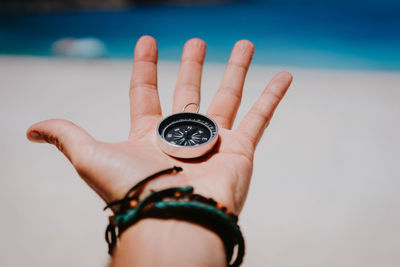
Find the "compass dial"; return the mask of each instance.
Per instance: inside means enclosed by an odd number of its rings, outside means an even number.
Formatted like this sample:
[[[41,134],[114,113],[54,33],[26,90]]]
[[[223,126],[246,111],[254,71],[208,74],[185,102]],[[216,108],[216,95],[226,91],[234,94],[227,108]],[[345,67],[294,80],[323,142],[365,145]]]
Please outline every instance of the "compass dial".
[[[184,146],[190,146],[199,145],[206,142],[210,139],[211,133],[209,129],[201,123],[193,122],[181,122],[172,125],[166,129],[164,135],[166,140],[173,144]]]
[[[192,155],[191,157],[196,157],[194,155],[200,153],[195,151],[202,151],[203,154],[215,145],[218,134],[218,128],[215,122],[206,116],[197,113],[185,112],[170,115],[161,121],[157,129],[159,138],[162,142],[160,144],[161,148],[168,154],[185,154]],[[186,148],[186,150],[179,151],[179,147]],[[193,147],[192,151],[187,150],[191,147]],[[194,147],[198,148],[200,149],[195,149]]]

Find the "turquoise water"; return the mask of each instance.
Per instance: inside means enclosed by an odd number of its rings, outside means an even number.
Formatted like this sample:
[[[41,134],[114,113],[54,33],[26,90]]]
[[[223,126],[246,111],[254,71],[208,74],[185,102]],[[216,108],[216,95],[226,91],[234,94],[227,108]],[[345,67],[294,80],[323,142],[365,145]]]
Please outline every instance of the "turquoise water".
[[[400,71],[400,5],[395,1],[336,1],[329,4],[316,1],[275,1],[255,1],[221,5],[196,7],[168,6],[155,6],[139,7],[117,12],[80,12],[56,14],[10,15],[0,17],[0,54],[51,56],[51,47],[55,40],[66,37],[96,37],[103,41],[107,49],[106,58],[131,58],[135,42],[142,34],[150,34],[158,40],[160,59],[178,60],[183,45],[186,40],[193,37],[199,37],[206,41],[208,45],[206,61],[225,62],[235,41],[242,39],[250,39],[256,46],[254,62],[260,64],[326,68],[365,69]]]

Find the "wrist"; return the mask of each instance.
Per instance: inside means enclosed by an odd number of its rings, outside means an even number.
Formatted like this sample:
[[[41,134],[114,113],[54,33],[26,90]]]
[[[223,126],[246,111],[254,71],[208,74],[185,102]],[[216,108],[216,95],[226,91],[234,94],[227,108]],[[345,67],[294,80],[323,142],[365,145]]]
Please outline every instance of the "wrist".
[[[223,242],[217,234],[201,226],[189,222],[176,220],[144,219],[128,229],[121,235],[119,245],[113,257],[113,266],[179,266],[192,266],[196,267],[209,266],[213,266],[218,267],[227,265]]]

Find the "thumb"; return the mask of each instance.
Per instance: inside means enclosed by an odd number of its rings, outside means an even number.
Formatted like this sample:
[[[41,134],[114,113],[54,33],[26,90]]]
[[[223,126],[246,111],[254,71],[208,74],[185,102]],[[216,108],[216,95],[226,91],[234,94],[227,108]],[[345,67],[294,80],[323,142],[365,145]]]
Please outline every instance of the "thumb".
[[[28,129],[26,134],[28,139],[33,142],[43,143],[44,142],[55,145],[71,162],[75,167],[78,162],[80,157],[82,159],[84,155],[92,150],[92,148],[96,141],[84,130],[73,123],[69,121],[60,119],[52,119],[40,122],[33,125]]]

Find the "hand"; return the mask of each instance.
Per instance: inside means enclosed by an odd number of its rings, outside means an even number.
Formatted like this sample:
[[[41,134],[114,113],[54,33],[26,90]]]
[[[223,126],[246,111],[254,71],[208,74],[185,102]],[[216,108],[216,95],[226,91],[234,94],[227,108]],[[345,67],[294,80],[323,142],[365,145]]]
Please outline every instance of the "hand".
[[[174,186],[192,185],[197,193],[213,198],[237,214],[241,211],[246,197],[252,172],[254,151],[278,104],[284,95],[292,80],[290,73],[279,73],[269,83],[257,101],[236,129],[231,129],[241,100],[244,81],[254,50],[253,44],[247,40],[238,41],[234,47],[220,86],[206,114],[214,119],[220,128],[219,141],[215,149],[207,155],[197,159],[183,160],[173,158],[163,153],[158,147],[155,141],[155,129],[162,116],[157,87],[157,43],[152,37],[144,36],[137,43],[135,50],[132,76],[130,86],[130,103],[131,127],[128,140],[117,143],[105,143],[94,139],[85,131],[71,122],[59,119],[48,120],[34,124],[27,131],[28,139],[35,142],[45,142],[53,144],[69,159],[79,174],[107,203],[122,198],[129,188],[147,176],[175,165],[183,168],[182,172],[158,179],[150,183],[148,187],[152,189],[158,189]],[[180,69],[174,95],[173,113],[180,112],[187,103],[200,103],[200,87],[202,68],[206,47],[205,43],[199,39],[191,39],[186,43],[183,51]]]

